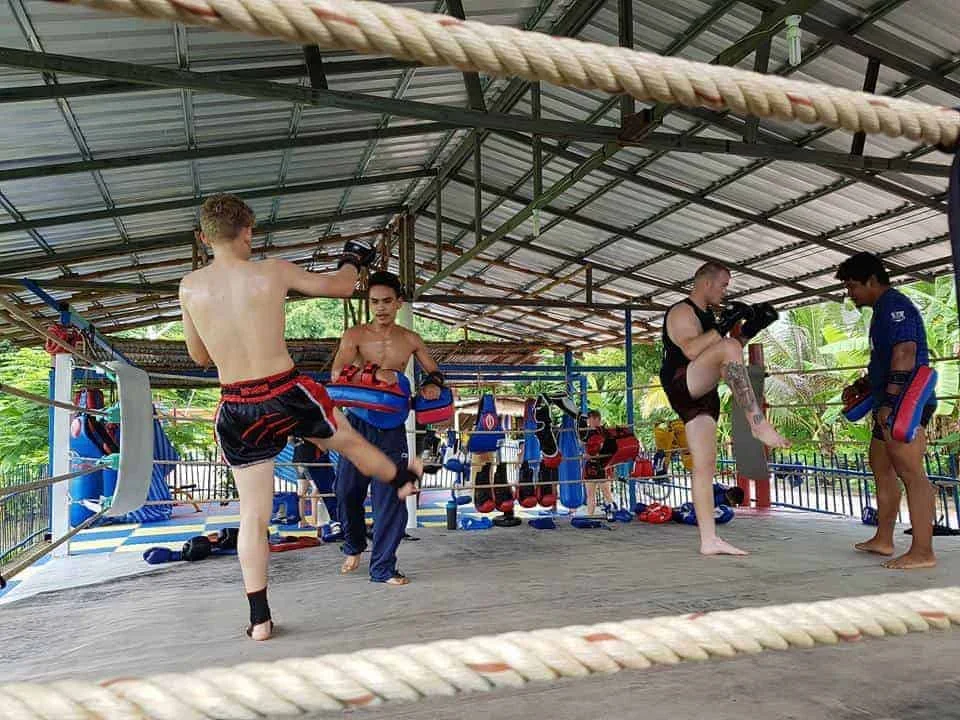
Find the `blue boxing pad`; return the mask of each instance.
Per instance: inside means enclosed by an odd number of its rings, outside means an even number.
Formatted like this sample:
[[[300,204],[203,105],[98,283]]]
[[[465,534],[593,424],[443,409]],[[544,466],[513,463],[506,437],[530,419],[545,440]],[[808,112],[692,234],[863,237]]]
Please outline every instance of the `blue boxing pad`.
[[[149,564],[161,564],[169,562],[178,561],[182,560],[181,552],[171,550],[167,548],[158,546],[150,548],[143,553],[143,559]]]
[[[735,514],[732,508],[726,505],[721,504],[714,509],[714,516],[716,524],[725,524],[729,522],[733,519]]]
[[[556,524],[552,517],[548,516],[542,516],[540,517],[532,518],[528,521],[530,526],[539,529],[556,529]]]
[[[896,402],[888,421],[893,439],[899,442],[909,443],[913,441],[919,427],[924,408],[928,403],[933,395],[937,381],[937,372],[928,366],[919,366],[911,374]]]
[[[398,379],[395,385],[389,386],[390,390],[371,388],[364,388],[365,397],[372,400],[371,406],[366,407],[356,404],[350,405],[350,412],[371,425],[380,429],[391,429],[399,427],[405,423],[411,407],[410,394],[410,382],[404,373],[397,373]],[[335,393],[330,392],[332,386],[327,386],[328,394],[333,398]],[[334,404],[339,404],[335,399]]]
[[[848,421],[855,422],[861,419],[874,408],[874,398],[868,377],[863,376],[845,388],[842,393],[843,408],[842,413]]]
[[[628,523],[633,521],[634,517],[632,513],[628,510],[624,508],[616,509],[613,514],[613,518],[615,522]]]
[[[559,500],[566,508],[574,509],[586,504],[586,490],[582,481],[584,474],[584,451],[576,430],[576,421],[565,413],[562,419],[559,442],[559,449],[563,458],[560,464],[558,472],[559,478]]]
[[[536,399],[528,399],[525,404],[524,420],[523,424],[524,436],[523,460],[531,464],[539,463],[542,457],[540,441],[537,432],[539,427],[536,415],[536,407],[537,403]]]
[[[604,527],[604,525],[601,521],[585,517],[573,517],[571,520],[571,525],[576,528],[583,529],[591,529]]]
[[[424,398],[421,394],[417,394],[414,400],[414,408],[417,423],[423,425],[441,424],[449,421],[453,418],[454,402],[451,388],[443,387],[438,398],[431,400]]]
[[[495,452],[499,444],[504,438],[502,422],[498,414],[493,394],[486,393],[481,396],[475,428],[475,432],[471,434],[467,446],[468,452],[477,453]]]

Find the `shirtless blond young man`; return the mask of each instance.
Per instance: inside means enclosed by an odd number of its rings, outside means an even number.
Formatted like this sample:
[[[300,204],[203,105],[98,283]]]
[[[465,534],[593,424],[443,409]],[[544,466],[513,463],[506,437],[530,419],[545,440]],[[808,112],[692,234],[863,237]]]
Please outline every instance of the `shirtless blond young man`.
[[[701,554],[710,555],[724,554],[743,555],[748,553],[717,537],[714,516],[713,483],[716,465],[717,422],[720,412],[720,400],[717,388],[721,378],[728,385],[738,406],[743,409],[754,436],[769,447],[787,447],[789,443],[767,421],[754,393],[743,360],[743,345],[778,317],[771,306],[750,306],[740,303],[732,304],[716,319],[710,308],[721,306],[731,278],[729,270],[718,263],[708,261],[695,272],[693,289],[688,297],[668,309],[663,324],[663,359],[660,375],[662,386],[672,407],[684,423],[687,441],[693,460],[693,500],[699,529]],[[738,339],[727,336],[732,331],[736,332]]]
[[[336,272],[316,274],[283,260],[250,261],[254,213],[241,199],[230,195],[216,195],[203,202],[200,219],[202,241],[214,251],[212,263],[183,277],[179,292],[187,348],[192,359],[201,366],[216,365],[221,386],[221,400],[215,419],[215,432],[225,460],[232,469],[240,497],[239,560],[250,608],[249,637],[266,641],[274,630],[267,598],[268,534],[274,488],[274,458],[286,446],[289,436],[300,437],[337,452],[383,482],[385,490],[401,501],[414,491],[422,469],[418,461],[399,465],[358,435],[331,402],[323,387],[296,369],[284,343],[285,301],[289,290],[320,297],[346,297],[352,295],[360,268],[369,264],[375,255],[370,245],[348,240]]]
[[[371,363],[378,366],[377,379],[390,383],[395,383],[413,355],[427,375],[419,393],[427,400],[439,398],[444,379],[419,334],[396,325],[396,316],[403,302],[403,288],[396,276],[388,272],[376,272],[369,277],[368,299],[373,322],[346,329],[332,365],[331,376],[336,378],[345,366]],[[397,570],[397,549],[404,535],[408,515],[405,502],[380,483],[374,483],[370,490],[374,521],[370,574],[371,581],[395,586],[408,584],[409,579]],[[364,505],[371,477],[378,477],[359,464],[341,460],[337,468],[336,489],[339,516],[345,539],[342,549],[346,556],[341,569],[344,574],[356,570],[367,544]],[[377,427],[359,416],[362,412],[348,409],[355,430],[399,464],[409,454],[405,425],[385,428]]]

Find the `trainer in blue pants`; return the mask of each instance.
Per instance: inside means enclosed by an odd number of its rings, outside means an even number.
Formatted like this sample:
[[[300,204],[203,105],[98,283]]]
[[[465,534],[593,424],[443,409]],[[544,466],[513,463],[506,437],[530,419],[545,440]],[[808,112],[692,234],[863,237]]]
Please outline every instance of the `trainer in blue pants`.
[[[343,554],[352,556],[361,554],[367,547],[364,501],[370,488],[374,518],[373,541],[370,564],[370,578],[376,582],[386,582],[401,575],[397,570],[397,549],[404,535],[408,516],[405,501],[399,499],[395,487],[375,479],[371,486],[371,478],[363,474],[351,463],[341,456],[337,466],[336,487],[338,514],[344,534]],[[381,450],[394,462],[405,464],[409,458],[405,426],[385,430],[375,427],[351,413],[349,419],[351,426],[363,437]]]

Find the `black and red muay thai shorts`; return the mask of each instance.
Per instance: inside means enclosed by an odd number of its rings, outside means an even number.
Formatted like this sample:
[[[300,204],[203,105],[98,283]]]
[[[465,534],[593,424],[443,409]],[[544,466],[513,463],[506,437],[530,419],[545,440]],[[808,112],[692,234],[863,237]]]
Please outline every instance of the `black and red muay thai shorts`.
[[[329,439],[337,429],[332,402],[321,384],[294,368],[282,373],[257,380],[248,380],[221,386],[221,399],[215,418],[215,433],[224,459],[229,466],[242,468],[271,460],[281,452],[291,437]]]

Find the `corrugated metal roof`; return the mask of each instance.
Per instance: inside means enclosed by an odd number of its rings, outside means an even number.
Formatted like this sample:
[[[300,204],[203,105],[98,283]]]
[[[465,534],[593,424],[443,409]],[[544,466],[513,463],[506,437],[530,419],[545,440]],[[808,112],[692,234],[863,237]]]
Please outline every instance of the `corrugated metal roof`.
[[[245,144],[422,124],[413,118],[225,94],[150,87],[143,91],[0,103],[0,170],[169,151],[238,146],[238,154],[147,162],[128,167],[2,181],[0,221],[54,220],[33,230],[0,231],[0,262],[36,279],[69,276],[118,283],[177,281],[192,265],[189,237],[200,196],[214,192],[277,189],[278,194],[250,200],[260,223],[371,209],[369,216],[269,232],[270,256],[306,261],[323,235],[383,228],[394,218],[389,208],[409,203],[434,183],[431,176],[347,187],[349,179],[444,166],[471,137],[467,129],[249,152]],[[857,171],[731,154],[676,152],[626,146],[606,164],[637,179],[628,180],[602,168],[587,174],[540,213],[538,230],[530,217],[431,292],[584,301],[585,264],[595,264],[593,298],[599,302],[651,301],[663,308],[682,297],[696,268],[707,256],[735,264],[732,291],[750,300],[817,302],[834,283],[833,268],[847,254],[862,249],[884,253],[895,266],[938,271],[949,265],[944,208],[945,177],[887,172],[873,179]],[[0,5],[0,46],[203,72],[257,70],[261,79],[309,88],[300,48],[280,41],[120,17],[53,3],[17,3]],[[896,3],[874,18],[871,0],[823,0],[806,17],[851,34],[903,59],[960,81],[960,5],[930,0]],[[690,30],[715,4],[698,0],[634,0],[634,32],[636,49],[708,61],[752,31],[773,0],[739,0],[697,34]],[[424,304],[416,308],[429,316],[518,339],[537,335],[575,347],[614,341],[624,333],[619,314],[575,309]],[[531,144],[515,137],[490,132],[482,142],[483,227],[486,234],[510,220],[534,194]],[[450,68],[392,68],[329,74],[329,89],[464,109],[469,102],[462,75]],[[176,297],[147,297],[120,288],[95,295],[61,289],[51,294],[98,318],[105,330],[176,313]],[[789,69],[783,32],[772,37],[770,72],[859,90],[868,60],[854,48],[827,45],[800,69]],[[469,158],[442,190],[444,265],[475,245],[473,163]],[[552,32],[555,22],[589,4],[588,0],[517,2],[474,0],[466,9],[470,19]],[[617,127],[620,110],[604,93],[542,85],[542,117]],[[741,141],[741,120],[729,114],[709,125],[697,112],[675,107],[658,132]],[[882,65],[877,90],[933,104],[955,106],[959,96]],[[945,166],[950,159],[901,139],[870,135],[864,153],[884,158],[906,155]],[[578,37],[611,45],[618,42],[617,2],[608,0],[598,6]],[[435,222],[426,214],[416,224],[418,276],[427,280],[435,271]],[[763,119],[760,142],[799,142],[817,128]],[[544,152],[543,187],[548,188],[576,169],[577,160]],[[0,91],[42,86],[43,74],[0,67]],[[848,154],[851,133],[821,132],[807,147]],[[510,81],[481,77],[487,108],[495,108]],[[182,199],[180,208],[129,215],[127,206]],[[597,149],[597,143],[546,138],[585,158]],[[337,180],[343,187],[291,194],[289,185]],[[115,208],[119,217],[79,221],[61,216]],[[509,111],[529,118],[532,102],[525,92]],[[638,323],[659,324],[660,310],[634,312]],[[427,11],[443,11],[443,5],[432,1],[395,3]],[[370,58],[329,51],[323,64]],[[805,54],[817,48],[817,34],[803,29]],[[33,312],[54,317],[26,293],[19,294]],[[60,84],[97,81],[89,77],[60,74]],[[24,332],[0,325],[0,334],[26,340]],[[737,65],[752,70],[753,53]],[[135,244],[177,237],[142,249]]]

